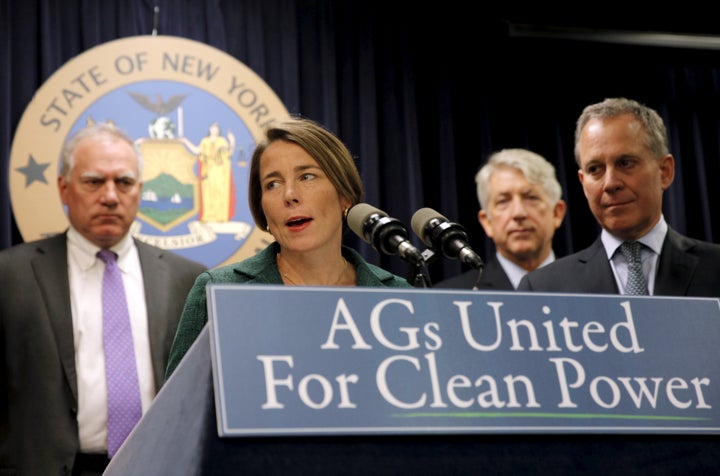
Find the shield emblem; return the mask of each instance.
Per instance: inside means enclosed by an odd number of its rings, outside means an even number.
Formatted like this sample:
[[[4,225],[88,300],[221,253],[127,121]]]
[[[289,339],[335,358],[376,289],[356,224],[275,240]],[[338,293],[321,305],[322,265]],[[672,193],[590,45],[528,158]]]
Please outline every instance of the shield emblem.
[[[167,231],[197,214],[199,209],[198,188],[198,179],[194,170],[196,158],[178,139],[143,139],[136,140],[143,158],[143,188],[138,217],[163,232]]]

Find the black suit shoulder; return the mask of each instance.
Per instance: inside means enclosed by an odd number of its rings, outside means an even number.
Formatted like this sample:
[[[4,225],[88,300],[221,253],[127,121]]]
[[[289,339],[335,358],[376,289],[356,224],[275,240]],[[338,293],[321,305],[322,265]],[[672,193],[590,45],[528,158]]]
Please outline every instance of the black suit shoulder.
[[[477,284],[478,289],[499,290],[515,290],[511,282],[501,265],[495,258],[487,262],[483,268],[481,278],[478,284],[478,277],[479,271],[474,269],[438,282],[432,287],[441,288],[472,289]]]
[[[601,241],[599,238],[587,248],[572,254],[557,259],[552,263],[528,273],[520,282],[518,290],[527,291],[582,293],[601,293],[616,294],[618,291],[610,264]]]
[[[472,289],[477,279],[478,274],[476,270],[470,270],[437,282],[432,286],[435,288],[442,288],[465,289]]]
[[[705,257],[710,259],[709,265],[720,265],[720,244],[705,241],[683,235],[672,229],[669,229],[664,246],[668,245],[677,247],[686,252],[699,256]]]
[[[653,295],[674,296],[720,297],[720,245],[687,237],[669,227],[659,258],[657,271]],[[576,253],[564,257],[525,276],[517,289],[524,291],[619,294],[611,265],[599,236],[592,245]]]
[[[662,250],[659,262],[654,293],[660,295],[673,295],[720,298],[720,245],[684,236],[672,229],[669,229]]]

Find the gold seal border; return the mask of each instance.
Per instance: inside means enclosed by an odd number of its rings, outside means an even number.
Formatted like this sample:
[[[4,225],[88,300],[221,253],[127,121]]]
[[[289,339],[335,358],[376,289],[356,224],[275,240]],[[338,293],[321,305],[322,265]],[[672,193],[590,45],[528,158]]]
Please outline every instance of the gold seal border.
[[[147,35],[118,39],[91,48],[70,60],[46,80],[36,93],[25,110],[17,128],[12,144],[9,177],[12,206],[17,226],[24,240],[29,241],[65,231],[68,223],[56,186],[59,156],[62,146],[74,124],[85,110],[104,95],[120,87],[140,81],[163,80],[180,82],[206,91],[221,100],[239,116],[257,143],[261,135],[263,126],[271,120],[289,115],[288,111],[275,93],[253,70],[223,51],[200,42],[179,37]],[[224,264],[242,259],[253,254],[273,238],[267,233],[253,229],[244,243]],[[42,172],[47,183],[36,180],[26,186],[26,176],[19,169],[28,165],[32,158],[38,164],[51,164]]]

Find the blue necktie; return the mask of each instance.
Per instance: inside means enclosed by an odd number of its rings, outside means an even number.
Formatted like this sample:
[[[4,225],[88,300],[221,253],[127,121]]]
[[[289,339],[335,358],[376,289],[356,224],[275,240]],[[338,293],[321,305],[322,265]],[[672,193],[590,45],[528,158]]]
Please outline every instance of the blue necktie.
[[[105,269],[102,286],[103,330],[108,403],[107,441],[109,457],[113,457],[123,442],[142,416],[142,408],[130,321],[121,273],[117,266],[115,252],[104,249],[98,252],[98,256],[105,264]]]

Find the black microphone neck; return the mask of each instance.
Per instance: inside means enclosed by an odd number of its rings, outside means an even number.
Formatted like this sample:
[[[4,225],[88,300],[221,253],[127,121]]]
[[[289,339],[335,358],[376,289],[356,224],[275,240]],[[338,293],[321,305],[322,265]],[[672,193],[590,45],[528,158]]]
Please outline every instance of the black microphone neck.
[[[418,266],[424,264],[424,258],[421,252],[408,241],[406,240],[398,240],[400,241],[397,245],[398,254],[402,257],[407,261],[414,265]]]
[[[469,246],[465,246],[459,250],[458,255],[458,259],[462,262],[469,265],[474,269],[480,270],[484,267],[484,263],[478,254],[472,250]]]
[[[390,217],[384,212],[367,204],[361,203],[354,206],[349,210],[347,220],[349,228],[378,251],[390,255],[397,255],[416,266],[424,265],[424,256],[409,240],[407,231],[400,221]]]
[[[413,215],[412,222],[413,229],[423,242],[435,252],[441,254],[448,259],[458,259],[476,269],[481,269],[485,266],[479,255],[472,250],[468,243],[469,239],[464,229],[461,225],[452,222],[431,208],[424,208],[419,210]]]

